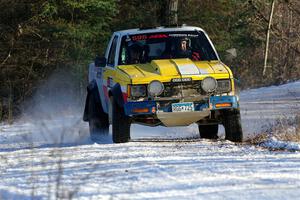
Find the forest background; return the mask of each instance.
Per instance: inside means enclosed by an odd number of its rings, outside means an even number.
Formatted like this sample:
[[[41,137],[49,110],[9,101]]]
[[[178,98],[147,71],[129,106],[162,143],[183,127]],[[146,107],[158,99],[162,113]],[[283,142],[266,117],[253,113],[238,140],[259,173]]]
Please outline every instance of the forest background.
[[[47,81],[50,75],[57,69],[64,69],[73,80],[71,89],[80,100],[84,99],[86,88],[87,66],[95,57],[95,55],[102,55],[112,32],[119,30],[131,28],[167,25],[171,24],[170,16],[176,16],[178,25],[185,24],[201,27],[208,33],[221,57],[222,61],[230,66],[243,89],[283,83],[300,79],[300,1],[295,0],[142,0],[30,0],[0,0],[0,120],[7,120],[11,121],[20,114],[22,103],[32,96],[40,85]],[[269,42],[267,64],[265,64],[265,56],[268,30],[269,32]],[[175,3],[177,8],[174,14],[170,5]],[[61,78],[61,84],[68,84],[68,79]],[[232,56],[236,51],[236,57]]]

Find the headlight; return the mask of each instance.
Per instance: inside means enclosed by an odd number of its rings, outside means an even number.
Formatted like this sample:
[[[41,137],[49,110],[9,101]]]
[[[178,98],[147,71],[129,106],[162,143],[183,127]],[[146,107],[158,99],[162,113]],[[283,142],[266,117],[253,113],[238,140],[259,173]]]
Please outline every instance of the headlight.
[[[208,93],[210,93],[215,91],[217,87],[217,83],[216,79],[215,79],[212,77],[208,77],[204,78],[201,82],[201,86],[204,91]]]
[[[159,96],[164,90],[164,86],[160,81],[154,80],[156,81],[152,81],[148,86],[148,92],[150,96]]]
[[[130,88],[131,92],[130,93],[132,97],[142,97],[146,96],[146,86],[144,85],[132,85]]]
[[[217,80],[217,93],[223,94],[221,93],[227,93],[231,91],[231,80],[229,79],[225,79],[227,80]]]

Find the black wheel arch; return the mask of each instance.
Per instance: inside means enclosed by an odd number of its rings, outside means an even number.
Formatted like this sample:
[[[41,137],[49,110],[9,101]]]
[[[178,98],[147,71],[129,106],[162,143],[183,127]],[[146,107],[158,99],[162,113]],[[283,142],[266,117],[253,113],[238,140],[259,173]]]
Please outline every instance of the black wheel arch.
[[[116,83],[110,91],[110,96],[113,96],[114,99],[118,105],[119,106],[122,108],[123,108],[125,103],[124,100],[122,91],[121,87],[119,83]]]

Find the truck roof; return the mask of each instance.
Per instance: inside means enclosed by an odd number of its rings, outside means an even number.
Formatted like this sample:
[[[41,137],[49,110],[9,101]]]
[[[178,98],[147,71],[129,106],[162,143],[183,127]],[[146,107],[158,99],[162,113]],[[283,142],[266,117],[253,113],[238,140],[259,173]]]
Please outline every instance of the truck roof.
[[[125,35],[130,35],[141,34],[148,33],[165,32],[182,31],[192,31],[196,30],[204,32],[204,30],[198,27],[193,26],[189,26],[184,25],[177,27],[165,27],[163,26],[159,27],[155,27],[146,29],[142,28],[138,29],[130,29],[117,31],[115,32],[116,34]]]

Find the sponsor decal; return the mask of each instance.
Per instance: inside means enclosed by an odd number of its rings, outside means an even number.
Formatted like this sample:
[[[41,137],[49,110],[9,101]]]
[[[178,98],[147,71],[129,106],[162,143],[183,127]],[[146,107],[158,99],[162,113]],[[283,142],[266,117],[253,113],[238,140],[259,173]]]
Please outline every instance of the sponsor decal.
[[[147,39],[147,35],[135,35],[131,37],[133,41],[146,40]]]
[[[106,99],[109,100],[108,90],[106,86],[103,86],[103,91]]]
[[[137,35],[131,36],[132,41],[137,41],[151,39],[155,39],[168,38],[168,35],[166,34],[155,34],[151,35]]]
[[[148,39],[157,39],[164,38],[168,38],[168,35],[164,34],[156,34],[154,35],[150,35]]]
[[[196,34],[192,34],[176,33],[172,33],[168,34],[162,33],[157,33],[159,34],[145,35],[147,34],[139,35],[134,35],[127,38],[126,39],[127,42],[132,40],[133,41],[138,41],[150,39],[159,39],[173,37],[183,37],[194,38],[199,36]]]
[[[126,93],[122,93],[123,97],[125,103],[127,103],[128,98],[128,94]]]
[[[169,34],[169,37],[198,37],[198,35],[196,34],[186,34],[176,33],[174,34]]]

